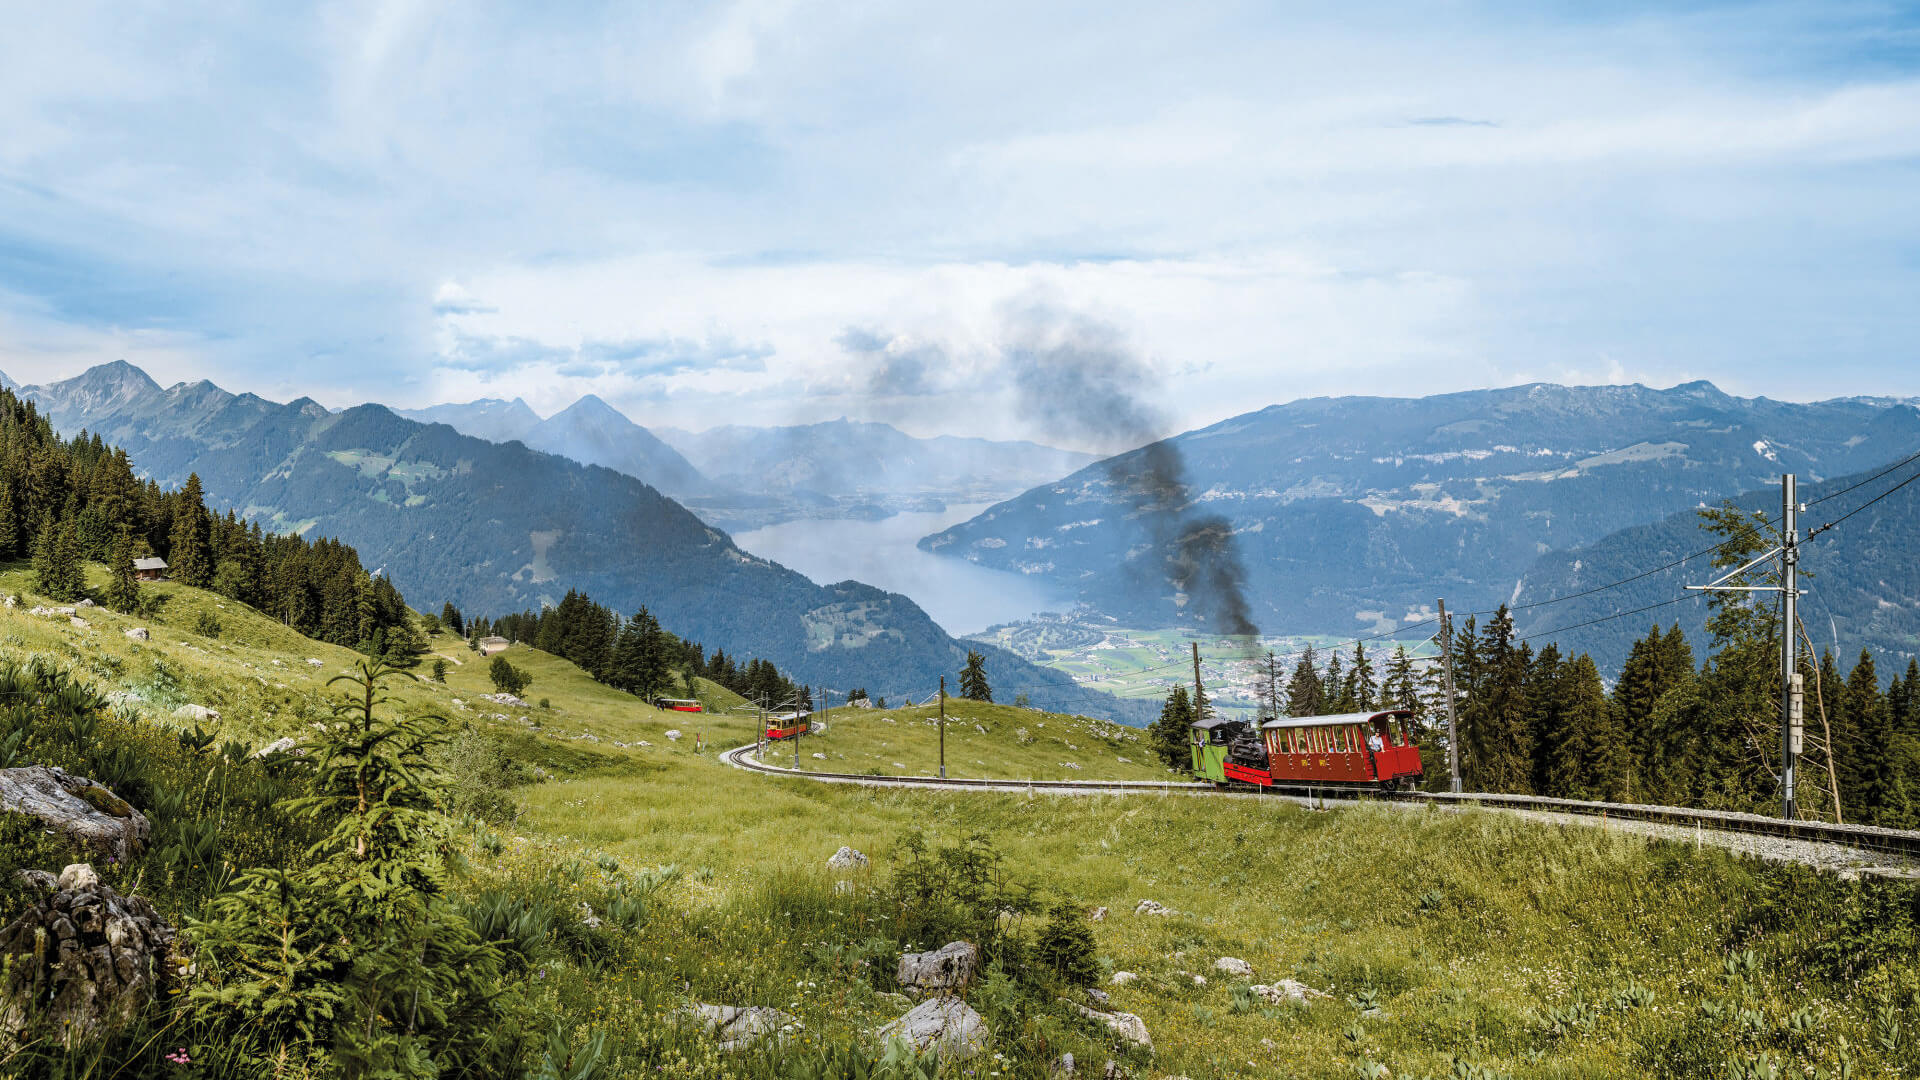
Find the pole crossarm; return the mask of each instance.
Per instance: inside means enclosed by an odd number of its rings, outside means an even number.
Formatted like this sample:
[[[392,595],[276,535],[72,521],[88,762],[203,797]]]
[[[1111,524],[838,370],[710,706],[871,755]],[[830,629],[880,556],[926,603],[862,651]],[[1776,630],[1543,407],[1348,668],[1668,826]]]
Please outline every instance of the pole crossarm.
[[[1783,553],[1787,549],[1783,546],[1777,546],[1740,567],[1731,571],[1705,586],[1685,586],[1688,591],[1704,591],[1725,589],[1731,591],[1779,591],[1784,586],[1724,586],[1725,582],[1751,569],[1760,563]]]

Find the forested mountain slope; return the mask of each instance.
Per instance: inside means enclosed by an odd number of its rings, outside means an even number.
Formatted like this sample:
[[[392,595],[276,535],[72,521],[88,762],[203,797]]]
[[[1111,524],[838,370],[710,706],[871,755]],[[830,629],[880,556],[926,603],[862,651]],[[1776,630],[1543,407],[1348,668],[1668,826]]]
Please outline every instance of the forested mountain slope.
[[[1345,633],[1380,631],[1421,616],[1439,594],[1463,609],[1489,608],[1512,595],[1520,574],[1545,552],[1593,543],[1620,529],[1758,488],[1790,470],[1812,479],[1853,473],[1920,448],[1920,410],[1899,402],[1857,399],[1805,404],[1733,397],[1701,381],[1661,390],[1638,386],[1569,387],[1543,384],[1412,399],[1360,397],[1306,400],[1270,407],[1166,440],[1185,468],[1185,514],[1222,514],[1230,524],[1246,573],[1246,593],[1254,621],[1275,631]],[[1139,626],[1193,622],[1165,572],[1173,560],[1134,506],[1153,457],[1143,448],[1098,463],[991,508],[974,519],[921,541],[923,548],[1052,580],[1105,613]]]
[[[673,632],[742,657],[765,657],[800,681],[840,689],[855,686],[918,698],[960,668],[966,651],[907,598],[853,582],[823,587],[790,570],[746,553],[676,502],[631,476],[529,449],[463,436],[448,426],[410,421],[374,404],[331,413],[306,399],[282,405],[197,382],[161,389],[131,364],[101,366],[64,382],[25,390],[64,432],[87,429],[124,448],[139,472],[171,486],[197,471],[211,503],[241,507],[246,517],[277,529],[339,536],[420,606],[446,599],[470,610],[509,612],[558,600],[572,587],[628,613],[645,604]],[[1030,687],[1052,707],[1114,715],[1139,711],[997,650],[989,661],[1004,684]]]
[[[1850,664],[1863,647],[1879,656],[1882,671],[1897,671],[1920,652],[1920,482],[1865,505],[1920,469],[1918,462],[1869,481],[1881,469],[1800,485],[1800,500],[1810,506],[1801,523],[1801,535],[1859,507],[1865,508],[1836,527],[1801,544],[1801,616],[1817,649],[1833,648]],[[1633,643],[1650,622],[1677,623],[1690,639],[1701,640],[1709,608],[1705,594],[1684,592],[1687,584],[1706,584],[1719,576],[1708,554],[1668,567],[1713,545],[1719,539],[1703,530],[1699,514],[1690,508],[1653,523],[1617,531],[1593,543],[1540,557],[1525,573],[1514,595],[1518,633],[1557,640],[1565,652],[1590,652],[1605,672],[1617,671]],[[1781,512],[1778,479],[1769,486],[1738,495],[1733,503],[1772,520]],[[1659,570],[1616,588],[1541,606],[1530,606],[1650,572]],[[1662,606],[1641,614],[1552,633],[1547,632],[1658,604]]]

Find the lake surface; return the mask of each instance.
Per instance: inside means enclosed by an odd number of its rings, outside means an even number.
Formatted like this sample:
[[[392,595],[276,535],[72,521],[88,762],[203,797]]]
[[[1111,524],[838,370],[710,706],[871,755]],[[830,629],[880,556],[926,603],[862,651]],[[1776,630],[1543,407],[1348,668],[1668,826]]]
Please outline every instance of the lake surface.
[[[915,547],[920,538],[974,517],[992,504],[953,505],[940,512],[901,513],[879,521],[829,520],[792,521],[732,535],[742,549],[792,568],[823,585],[851,579],[910,597],[949,633],[957,636],[1050,610],[1066,610],[1072,602],[1041,581],[1015,573],[987,568],[959,559],[936,556]]]

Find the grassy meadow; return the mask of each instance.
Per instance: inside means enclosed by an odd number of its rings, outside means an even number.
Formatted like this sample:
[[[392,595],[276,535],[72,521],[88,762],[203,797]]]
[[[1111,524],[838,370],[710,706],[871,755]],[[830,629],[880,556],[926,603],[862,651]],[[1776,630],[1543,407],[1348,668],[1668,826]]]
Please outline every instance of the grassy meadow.
[[[1096,1066],[1114,1057],[1135,1077],[1763,1078],[1920,1076],[1915,890],[1905,882],[1849,881],[1584,826],[1548,827],[1489,812],[1346,806],[1320,813],[1282,802],[1159,793],[1087,797],[877,789],[750,774],[722,764],[718,752],[753,740],[751,715],[664,713],[592,681],[566,661],[517,646],[506,655],[533,676],[524,710],[488,704],[485,665],[457,639],[435,635],[417,681],[392,683],[393,708],[445,716],[463,735],[444,781],[452,793],[492,784],[498,801],[463,798],[461,890],[475,905],[513,912],[511,999],[534,1056],[595,1063],[585,1077],[819,1077],[864,1075],[847,1050],[905,1009],[890,980],[899,949],[943,945],[913,936],[898,859],[919,835],[937,851],[980,838],[1006,886],[1031,886],[1033,911],[1011,919],[1030,938],[1052,902],[1109,912],[1090,926],[1100,984],[1152,1032],[1153,1050],[1128,1047],[1057,1006],[1048,985],[985,972],[968,995],[996,1031],[994,1055],[945,1067],[942,1075],[1041,1077],[1062,1051]],[[165,728],[183,703],[218,709],[220,736],[259,744],[305,731],[335,695],[323,685],[358,655],[297,637],[258,613],[200,591],[159,584],[160,613],[142,620],[89,609],[87,630],[15,608],[0,613],[0,664],[44,657],[111,694],[131,724]],[[947,752],[955,776],[1160,779],[1137,731],[1029,710],[951,701]],[[801,741],[803,768],[931,774],[937,734],[917,709],[835,709],[826,734]],[[784,1046],[728,1055],[671,1019],[687,1000],[781,1007],[804,1023]],[[1248,987],[1294,978],[1323,993],[1299,1005],[1268,1004]],[[872,856],[870,869],[837,876],[824,863],[843,844]],[[0,592],[32,598],[25,566],[0,567]],[[1215,970],[1222,956],[1248,961],[1252,980]],[[425,677],[436,654],[449,662],[444,685]],[[1171,915],[1134,915],[1143,898],[1174,909]],[[130,626],[148,627],[150,642],[125,638]]]

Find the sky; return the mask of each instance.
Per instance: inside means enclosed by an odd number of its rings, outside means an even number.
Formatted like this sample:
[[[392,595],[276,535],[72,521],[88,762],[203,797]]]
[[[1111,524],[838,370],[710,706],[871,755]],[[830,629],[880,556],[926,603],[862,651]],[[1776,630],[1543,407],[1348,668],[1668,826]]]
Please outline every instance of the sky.
[[[996,3],[447,4],[156,5],[73,2],[15,10],[0,38],[0,373],[41,382],[124,357],[165,383],[202,378],[271,397],[404,406],[519,395],[545,415],[591,391],[651,426],[810,422],[850,414],[914,430],[1018,437],[1107,451],[1099,431],[1059,432],[1019,398],[1035,370],[1089,356],[1126,372],[1171,432],[1302,396],[1361,393],[1410,395],[1534,381],[1671,384],[1705,377],[1730,392],[1790,399],[1920,394],[1920,12],[1916,4]]]

